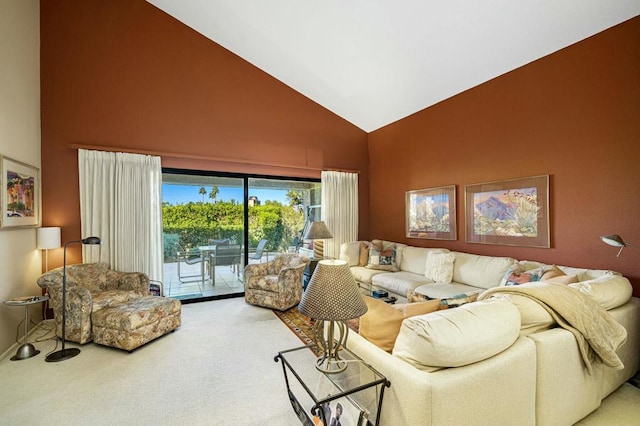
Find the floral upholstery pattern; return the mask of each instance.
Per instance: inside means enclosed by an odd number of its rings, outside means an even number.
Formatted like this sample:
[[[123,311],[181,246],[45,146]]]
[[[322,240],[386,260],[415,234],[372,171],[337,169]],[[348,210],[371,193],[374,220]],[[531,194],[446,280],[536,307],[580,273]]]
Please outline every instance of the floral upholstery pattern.
[[[92,313],[93,339],[95,343],[131,351],[152,340],[176,329],[181,326],[181,302],[175,299],[161,297],[145,296],[124,303],[98,310]]]
[[[280,254],[273,260],[264,263],[247,265],[244,272],[245,284],[245,299],[247,303],[255,305],[283,311],[299,303],[302,296],[302,279],[304,271],[310,261],[307,257],[296,254]]]
[[[120,272],[109,269],[108,265],[101,263],[92,263],[67,266],[66,322],[65,339],[82,344],[93,340],[91,316],[96,311],[143,297],[149,294],[149,280],[146,274],[134,272]],[[56,325],[56,333],[60,338],[62,334],[62,293],[63,267],[51,270],[39,277],[37,282],[40,287],[47,288],[51,301]]]

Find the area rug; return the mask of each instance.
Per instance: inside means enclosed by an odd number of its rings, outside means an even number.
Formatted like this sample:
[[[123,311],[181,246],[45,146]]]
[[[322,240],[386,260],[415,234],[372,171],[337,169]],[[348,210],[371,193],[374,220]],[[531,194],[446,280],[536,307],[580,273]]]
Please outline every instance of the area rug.
[[[300,312],[296,306],[295,306],[285,311],[273,310],[274,314],[301,340],[303,344],[308,345],[313,344],[313,327],[314,321]],[[320,355],[318,349],[314,347],[310,348],[316,355]]]
[[[297,305],[285,311],[273,310],[274,314],[306,345],[309,345],[313,343],[313,328],[314,320],[304,315],[298,310]],[[347,320],[347,324],[351,330],[350,332],[358,333],[359,323],[359,319]],[[316,347],[312,347],[311,350],[319,357],[320,352]]]

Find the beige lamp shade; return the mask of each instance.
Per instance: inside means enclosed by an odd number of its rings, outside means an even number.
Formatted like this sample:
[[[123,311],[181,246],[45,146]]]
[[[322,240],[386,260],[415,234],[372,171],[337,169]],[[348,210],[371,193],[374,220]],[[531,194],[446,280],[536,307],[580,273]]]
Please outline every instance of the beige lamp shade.
[[[331,233],[324,222],[325,221],[317,221],[312,223],[312,224],[304,236],[304,239],[309,240],[329,239],[333,237]]]
[[[345,260],[321,260],[318,264],[304,293],[298,308],[301,313],[313,319],[335,321],[346,320],[362,316],[368,309],[359,291],[358,286]]]
[[[61,227],[41,227],[36,230],[37,249],[47,250],[61,247]]]

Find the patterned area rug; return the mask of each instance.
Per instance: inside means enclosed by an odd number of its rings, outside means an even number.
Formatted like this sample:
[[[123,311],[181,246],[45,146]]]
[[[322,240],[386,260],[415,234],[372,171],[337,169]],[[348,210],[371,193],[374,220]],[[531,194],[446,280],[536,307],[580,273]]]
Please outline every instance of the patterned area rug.
[[[284,311],[273,310],[274,314],[306,345],[309,345],[313,343],[313,327],[314,321],[300,312],[296,306]],[[353,332],[357,333],[359,326],[359,319],[355,319],[353,320],[348,320],[347,324],[351,330],[350,333]],[[320,356],[320,351],[316,347],[310,348],[317,356]]]
[[[309,345],[313,343],[313,327],[314,321],[300,312],[296,306],[295,306],[285,311],[273,310],[274,314],[299,338],[304,345]],[[319,355],[319,353],[315,347],[310,349],[317,355]]]

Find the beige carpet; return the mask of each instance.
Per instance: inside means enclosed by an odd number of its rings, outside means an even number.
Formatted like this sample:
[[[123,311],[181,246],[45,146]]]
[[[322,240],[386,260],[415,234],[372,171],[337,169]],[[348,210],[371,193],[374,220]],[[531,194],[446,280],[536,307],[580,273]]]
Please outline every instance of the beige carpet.
[[[273,361],[279,350],[301,346],[301,341],[269,310],[247,305],[242,298],[184,305],[181,328],[130,353],[93,344],[81,345],[81,352],[77,357],[57,363],[45,363],[44,356],[56,346],[53,341],[37,343],[36,347],[43,351],[37,356],[23,361],[10,361],[8,357],[0,362],[0,425],[9,425],[229,425],[300,425],[287,398],[281,364]]]
[[[45,363],[44,356],[56,346],[52,340],[35,344],[42,352],[38,356],[22,361],[9,361],[16,348],[6,351],[0,362],[0,425],[185,425],[265,425],[292,426],[300,424],[287,399],[281,364],[272,360],[279,350],[301,346],[301,341],[269,310],[247,305],[242,298],[183,305],[183,324],[180,329],[149,344],[130,354],[122,351],[91,344],[81,346],[82,351],[77,357],[58,363]],[[578,424],[583,426],[636,425],[640,423],[640,389],[626,384],[604,401],[600,408]],[[43,334],[38,329],[31,337]]]

